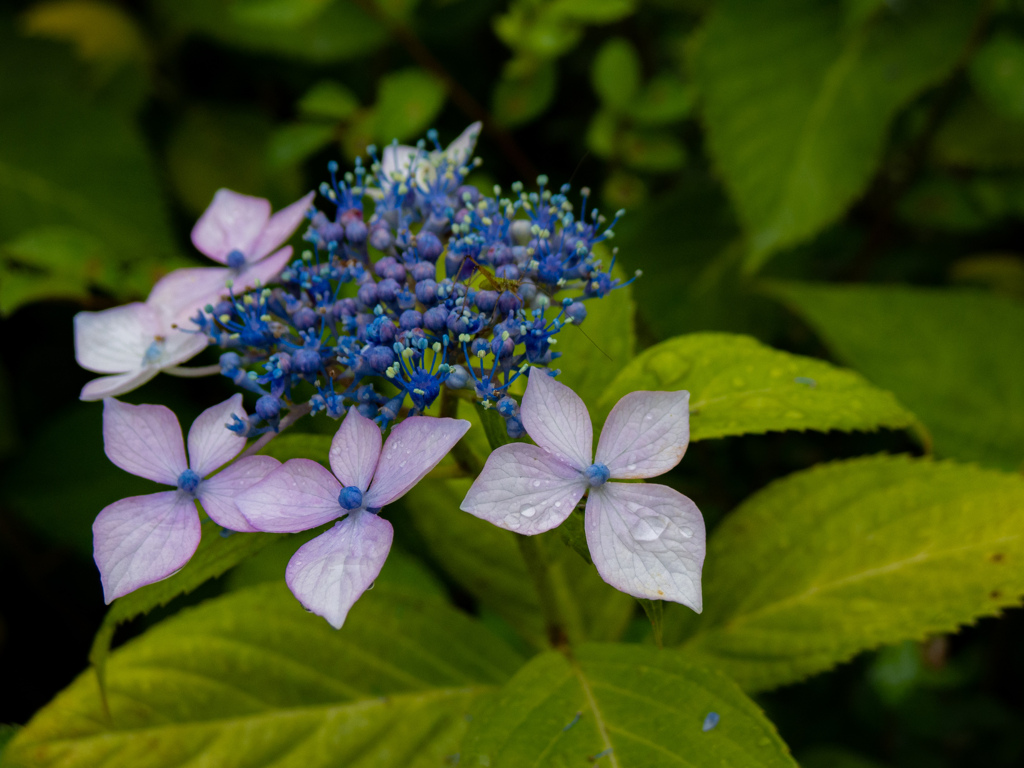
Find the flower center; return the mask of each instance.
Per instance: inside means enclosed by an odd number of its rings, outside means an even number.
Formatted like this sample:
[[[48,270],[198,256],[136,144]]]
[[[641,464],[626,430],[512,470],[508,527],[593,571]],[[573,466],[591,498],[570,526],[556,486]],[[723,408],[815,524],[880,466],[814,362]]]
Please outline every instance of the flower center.
[[[230,251],[227,257],[227,265],[233,269],[240,269],[245,265],[246,261],[244,253],[237,249]]]
[[[181,490],[189,494],[194,496],[202,478],[196,472],[191,469],[185,469],[179,476],[177,482],[177,487]]]
[[[362,505],[363,497],[363,493],[358,487],[352,486],[346,486],[340,491],[338,499],[339,503],[342,508],[350,511],[357,509]]]
[[[164,337],[157,336],[145,351],[143,357],[143,365],[150,365],[158,363],[164,352],[165,342]]]
[[[594,463],[584,470],[584,475],[588,483],[592,487],[598,487],[607,482],[610,476],[610,472],[606,465],[598,463]]]

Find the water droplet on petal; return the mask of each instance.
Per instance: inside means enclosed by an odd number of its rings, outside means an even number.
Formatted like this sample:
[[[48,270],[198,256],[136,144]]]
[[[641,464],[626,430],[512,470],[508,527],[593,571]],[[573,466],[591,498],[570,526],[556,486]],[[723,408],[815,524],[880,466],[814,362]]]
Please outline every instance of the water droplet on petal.
[[[504,522],[508,529],[518,529],[521,525],[521,520],[518,514],[509,514],[504,518]]]
[[[404,468],[406,466],[407,462],[407,461],[404,460],[400,462],[399,465],[400,468]]]
[[[518,510],[522,516],[527,518],[531,517],[535,515],[537,511],[537,507],[530,505],[525,505]]]
[[[541,483],[541,481],[539,480],[534,480],[533,485],[533,487],[540,487]]]
[[[630,528],[630,532],[633,538],[638,541],[652,541],[658,539],[667,527],[669,522],[668,518],[660,515],[654,515],[652,516],[638,519]]]
[[[645,420],[649,420],[653,419],[653,414],[651,413],[649,413],[645,415]]]
[[[630,464],[628,465],[627,466],[627,470],[630,471],[634,471],[636,468],[636,464]]]
[[[693,530],[683,526],[680,530],[681,535],[686,538],[689,538],[693,536]]]

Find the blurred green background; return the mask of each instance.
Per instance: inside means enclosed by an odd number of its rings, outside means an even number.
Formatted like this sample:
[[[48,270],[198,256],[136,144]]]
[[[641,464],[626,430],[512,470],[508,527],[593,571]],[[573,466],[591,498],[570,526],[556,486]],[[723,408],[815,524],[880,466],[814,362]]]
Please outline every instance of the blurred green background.
[[[893,433],[845,436],[790,433],[701,442],[671,480],[699,503],[710,525],[770,480],[826,459],[882,451],[923,452],[1020,472],[1024,449],[1024,2],[949,0],[72,0],[8,3],[0,11],[0,551],[0,723],[22,723],[80,671],[103,609],[88,527],[102,505],[148,487],[108,464],[102,452],[99,405],[77,402],[79,387],[92,376],[74,365],[71,316],[145,297],[157,276],[199,261],[188,241],[189,228],[220,186],[270,198],[277,208],[318,185],[331,158],[347,164],[370,143],[411,142],[435,126],[445,144],[473,120],[485,121],[474,182],[485,188],[546,173],[553,183],[592,187],[606,214],[627,207],[616,241],[625,267],[645,271],[634,287],[641,346],[697,329],[747,333],[774,346],[840,361],[893,393],[923,420],[928,439]],[[886,649],[807,682],[760,698],[805,766],[1018,766],[1024,763],[1024,616],[1017,610],[951,637]],[[185,423],[228,390],[225,382],[158,378],[128,399],[169,404]],[[430,561],[414,533],[399,534],[403,546]],[[459,605],[475,611],[474,600],[449,584]]]

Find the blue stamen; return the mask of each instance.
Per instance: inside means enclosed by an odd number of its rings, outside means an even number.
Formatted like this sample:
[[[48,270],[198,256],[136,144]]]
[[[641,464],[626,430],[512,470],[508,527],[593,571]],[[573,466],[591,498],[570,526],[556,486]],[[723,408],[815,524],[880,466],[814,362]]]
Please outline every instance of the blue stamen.
[[[585,478],[591,487],[599,487],[607,482],[610,477],[610,471],[606,465],[598,463],[594,463],[584,471]]]
[[[202,479],[197,473],[190,469],[185,469],[179,476],[177,482],[178,489],[194,496],[199,485]]]

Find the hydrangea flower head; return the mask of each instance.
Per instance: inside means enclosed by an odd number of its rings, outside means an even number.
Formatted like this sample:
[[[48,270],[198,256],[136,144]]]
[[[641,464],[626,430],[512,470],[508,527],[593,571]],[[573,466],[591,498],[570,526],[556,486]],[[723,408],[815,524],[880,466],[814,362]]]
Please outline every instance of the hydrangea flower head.
[[[617,589],[636,597],[680,602],[700,613],[702,606],[700,578],[705,552],[705,530],[702,515],[690,499],[667,486],[642,483],[615,483],[608,480],[634,480],[661,475],[679,463],[689,442],[688,392],[633,392],[623,397],[610,412],[594,455],[592,426],[585,404],[574,392],[539,369],[532,369],[521,407],[522,424],[537,445],[513,443],[494,450],[461,505],[461,509],[511,531],[533,536],[562,524],[588,490],[584,528],[593,562],[602,578]]]
[[[291,558],[286,571],[286,581],[293,594],[309,610],[326,618],[331,625],[340,629],[352,605],[375,580],[389,552],[393,537],[393,526],[377,514],[381,508],[403,496],[441,460],[471,426],[466,420],[412,416],[395,426],[384,443],[379,426],[353,408],[349,410],[333,440],[329,456],[332,472],[308,459],[290,459],[236,499],[238,508],[256,530],[280,532],[304,531],[344,517],[329,530],[301,546]]]
[[[94,557],[100,572],[106,602],[168,577],[184,566],[195,552],[201,537],[201,525],[195,502],[199,501],[212,520],[227,529],[238,531],[254,530],[235,508],[233,496],[279,466],[279,461],[267,456],[246,457],[212,477],[208,476],[240,453],[246,441],[225,427],[234,416],[245,417],[240,393],[206,410],[195,420],[188,434],[188,461],[178,419],[168,407],[157,405],[129,405],[108,397],[104,402],[103,428],[105,452],[113,463],[132,474],[175,487],[175,490],[122,499],[104,508],[93,523]]]

